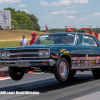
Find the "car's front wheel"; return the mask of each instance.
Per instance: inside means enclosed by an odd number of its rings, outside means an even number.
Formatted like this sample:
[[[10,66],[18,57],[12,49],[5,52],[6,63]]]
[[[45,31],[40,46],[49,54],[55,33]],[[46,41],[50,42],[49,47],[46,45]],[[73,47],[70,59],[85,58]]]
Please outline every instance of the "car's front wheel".
[[[16,81],[17,81],[22,79],[24,75],[24,72],[22,72],[21,68],[9,67],[9,74],[12,79]]]
[[[70,70],[69,73],[68,79],[69,77],[69,79],[73,78],[76,73],[76,70]]]
[[[69,65],[66,59],[65,58],[61,58],[58,63],[56,67],[54,69],[54,74],[57,80],[62,82],[67,80],[69,73]]]
[[[98,79],[100,78],[100,69],[92,69],[92,73],[95,78]]]

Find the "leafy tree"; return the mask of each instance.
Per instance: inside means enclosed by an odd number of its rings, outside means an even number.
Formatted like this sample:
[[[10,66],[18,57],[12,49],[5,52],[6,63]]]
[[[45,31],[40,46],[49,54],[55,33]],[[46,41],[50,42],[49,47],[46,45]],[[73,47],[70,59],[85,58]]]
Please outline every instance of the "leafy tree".
[[[34,28],[36,31],[40,31],[40,27],[38,23],[38,19],[32,14],[30,15],[29,15],[32,22],[33,22]]]
[[[38,19],[32,14],[32,15],[29,14],[24,11],[17,10],[16,12],[16,10],[9,7],[10,8],[4,8],[4,10],[10,10],[11,12],[11,23],[14,25],[19,25],[15,27],[17,28],[16,29],[20,28],[18,29],[24,29],[33,30],[40,31],[40,27],[38,23]]]
[[[8,7],[9,8],[4,8],[4,10],[10,10],[11,12],[12,13],[10,14],[15,13],[15,9]]]
[[[19,24],[17,23],[16,20],[11,19],[11,23],[13,23],[17,25]]]

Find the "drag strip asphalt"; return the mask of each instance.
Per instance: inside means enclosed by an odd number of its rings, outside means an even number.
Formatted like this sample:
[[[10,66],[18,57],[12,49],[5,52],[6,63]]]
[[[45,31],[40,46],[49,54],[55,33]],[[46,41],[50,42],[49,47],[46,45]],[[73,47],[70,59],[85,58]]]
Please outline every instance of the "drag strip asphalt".
[[[100,91],[100,82],[99,78],[97,81],[93,76],[92,73],[87,71],[87,72],[80,73],[82,72],[77,72],[77,73],[73,79],[65,82],[58,82],[55,78],[53,74],[44,73],[40,74],[26,74],[22,80],[18,81],[14,81],[10,79],[2,81],[0,81],[0,91],[39,91],[40,94],[36,95],[0,95],[0,98],[2,98],[2,100],[32,100],[30,99],[35,100],[71,100],[76,98],[93,93]]]

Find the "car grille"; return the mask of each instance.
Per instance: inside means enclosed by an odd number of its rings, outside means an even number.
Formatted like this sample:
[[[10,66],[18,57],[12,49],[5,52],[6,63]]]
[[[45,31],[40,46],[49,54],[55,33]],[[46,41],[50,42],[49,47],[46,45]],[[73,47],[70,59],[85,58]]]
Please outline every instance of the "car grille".
[[[15,60],[35,60],[39,58],[42,58],[38,56],[38,51],[41,50],[49,50],[47,49],[24,49],[22,50],[9,50],[10,52],[10,58],[8,59]],[[7,50],[6,49],[6,51],[7,51]],[[45,58],[46,58],[46,57],[45,56]]]

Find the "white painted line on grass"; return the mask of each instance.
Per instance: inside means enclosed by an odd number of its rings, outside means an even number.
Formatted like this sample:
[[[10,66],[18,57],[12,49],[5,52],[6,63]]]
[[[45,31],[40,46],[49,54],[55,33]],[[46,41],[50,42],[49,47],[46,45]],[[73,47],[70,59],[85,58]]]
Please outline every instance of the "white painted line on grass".
[[[10,77],[5,78],[1,78],[0,76],[0,81],[4,80],[11,79]]]

